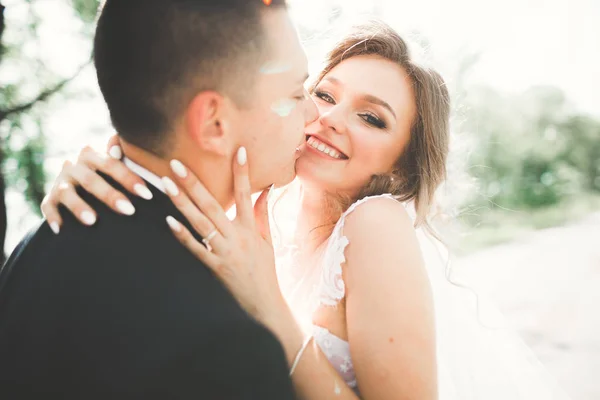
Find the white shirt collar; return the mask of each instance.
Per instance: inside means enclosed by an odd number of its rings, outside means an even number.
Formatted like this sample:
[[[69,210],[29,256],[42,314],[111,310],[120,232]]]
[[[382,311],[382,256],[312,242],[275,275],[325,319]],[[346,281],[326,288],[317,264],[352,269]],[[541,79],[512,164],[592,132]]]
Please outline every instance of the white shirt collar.
[[[166,193],[164,186],[160,177],[145,168],[134,162],[126,157],[124,157],[123,161],[127,167],[139,176],[151,184],[164,193]]]

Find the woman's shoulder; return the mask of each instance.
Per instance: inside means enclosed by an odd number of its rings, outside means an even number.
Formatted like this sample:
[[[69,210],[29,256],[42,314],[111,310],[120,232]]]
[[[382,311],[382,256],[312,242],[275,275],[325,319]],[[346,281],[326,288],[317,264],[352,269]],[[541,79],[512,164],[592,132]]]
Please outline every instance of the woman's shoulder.
[[[348,242],[345,254],[346,268],[344,268],[344,281],[347,281],[348,290],[356,292],[365,289],[367,293],[372,289],[378,288],[383,291],[395,291],[399,286],[400,282],[427,282],[421,248],[414,225],[414,221],[406,204],[397,201],[392,197],[378,197],[367,201],[356,207],[346,219],[343,233]]]
[[[343,235],[349,245],[345,253],[347,264],[371,264],[370,260],[377,260],[379,267],[385,269],[385,265],[389,263],[395,264],[400,263],[404,264],[411,260],[420,261],[420,246],[410,208],[405,204],[396,200],[390,196],[378,196],[362,202],[349,213],[344,224]],[[373,264],[368,269],[374,269]]]
[[[366,197],[353,203],[340,219],[329,241],[329,249],[327,253],[336,254],[342,263],[347,261],[346,256],[352,257],[355,253],[364,254],[382,254],[397,255],[401,253],[406,255],[419,248],[414,224],[415,220],[411,205],[399,201],[390,194]],[[347,253],[347,248],[350,244],[353,250]]]
[[[370,268],[357,268],[361,270],[374,270],[372,261],[376,258],[377,268],[386,270],[388,262],[396,263],[399,257],[403,259],[410,258],[413,249],[418,251],[413,219],[410,215],[410,210],[407,206],[390,195],[382,195],[368,197],[357,201],[342,215],[330,239],[324,255],[322,281],[325,286],[322,290],[321,303],[329,305],[334,305],[345,296],[345,274],[343,265],[352,264],[361,264]],[[386,271],[382,270],[380,275],[385,277]]]
[[[399,201],[389,194],[385,194],[374,196],[368,196],[353,203],[343,215],[341,223],[345,235],[351,234],[355,231],[360,231],[365,230],[375,234],[384,232],[394,228],[414,230],[415,213],[411,204]]]

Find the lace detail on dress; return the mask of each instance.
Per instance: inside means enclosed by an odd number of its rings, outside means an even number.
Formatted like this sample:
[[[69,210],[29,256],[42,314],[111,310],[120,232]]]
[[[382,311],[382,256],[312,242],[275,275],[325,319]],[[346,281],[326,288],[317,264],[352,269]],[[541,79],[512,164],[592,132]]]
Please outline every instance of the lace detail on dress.
[[[343,235],[343,229],[346,217],[353,212],[355,208],[367,201],[374,198],[386,197],[395,200],[391,194],[382,194],[384,195],[368,196],[352,204],[342,215],[338,221],[327,243],[326,249],[322,259],[321,276],[319,287],[317,292],[319,305],[334,306],[345,297],[345,284],[343,280],[342,270],[342,266],[345,261],[345,249],[349,243],[347,237]]]
[[[356,390],[357,383],[354,369],[350,354],[350,350],[349,343],[331,333],[325,328],[318,326],[313,326],[313,335],[314,339],[329,361],[344,380],[348,386]]]
[[[335,306],[345,295],[345,284],[343,280],[342,269],[342,264],[345,263],[345,249],[349,242],[345,236],[341,236],[332,242],[330,241],[322,260],[323,269],[322,270],[318,293],[319,299],[319,304],[330,306]]]

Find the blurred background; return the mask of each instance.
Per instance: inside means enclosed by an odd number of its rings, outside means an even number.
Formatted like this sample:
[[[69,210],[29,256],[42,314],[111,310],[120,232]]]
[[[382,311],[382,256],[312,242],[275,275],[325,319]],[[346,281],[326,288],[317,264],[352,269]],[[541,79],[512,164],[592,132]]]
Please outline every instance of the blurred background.
[[[574,400],[600,399],[600,312],[600,182],[600,3],[596,0],[452,0],[291,0],[290,5],[311,61],[311,70],[317,71],[324,51],[347,24],[374,17],[385,20],[409,40],[418,57],[444,74],[453,95],[453,153],[449,183],[444,190],[453,227],[446,236],[454,256],[454,271],[474,289],[493,298],[526,341]],[[39,204],[65,159],[74,159],[79,149],[87,144],[102,150],[112,131],[89,58],[98,0],[0,0],[1,19],[0,34],[0,244],[8,255],[24,234],[40,222]]]

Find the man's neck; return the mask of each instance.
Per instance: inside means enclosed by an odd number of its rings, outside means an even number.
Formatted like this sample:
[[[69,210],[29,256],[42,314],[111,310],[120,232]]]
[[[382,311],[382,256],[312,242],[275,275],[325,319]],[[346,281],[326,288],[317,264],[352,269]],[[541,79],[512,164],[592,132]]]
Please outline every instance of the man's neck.
[[[211,171],[222,171],[222,167],[199,165],[188,165],[184,156],[173,155],[188,167],[188,171],[194,173],[200,181],[219,203],[224,210],[228,210],[233,205],[234,201],[232,186],[232,176],[216,176],[207,172]],[[121,140],[121,145],[124,155],[136,164],[146,169],[160,178],[168,177],[175,182],[179,181],[170,166],[171,158],[166,159],[158,156],[136,146]]]

